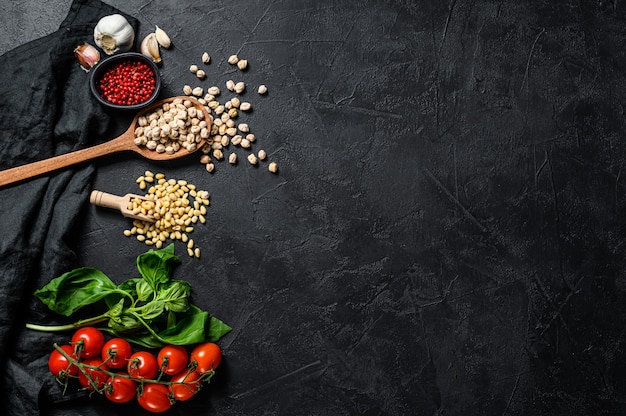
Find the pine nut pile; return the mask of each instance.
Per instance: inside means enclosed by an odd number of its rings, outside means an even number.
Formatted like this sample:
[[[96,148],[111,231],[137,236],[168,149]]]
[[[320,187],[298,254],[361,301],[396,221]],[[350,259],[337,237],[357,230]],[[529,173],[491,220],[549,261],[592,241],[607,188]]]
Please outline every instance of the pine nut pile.
[[[133,220],[133,227],[124,231],[124,235],[128,237],[135,236],[137,240],[146,244],[161,249],[167,240],[177,240],[186,244],[188,256],[200,258],[200,248],[196,247],[194,240],[189,237],[197,223],[206,224],[206,208],[210,203],[209,199],[210,195],[207,191],[197,190],[196,186],[183,180],[167,179],[163,173],[154,174],[147,170],[144,175],[138,177],[136,181],[142,190],[147,190],[146,197],[147,201],[137,198],[132,199],[127,207],[135,213],[140,213],[152,217],[156,220],[154,223],[140,220]]]
[[[209,134],[206,144],[201,148],[202,154],[200,160],[208,172],[214,172],[216,161],[227,160],[232,166],[238,163],[237,153],[231,152],[227,157],[225,153],[231,144],[237,146],[250,152],[246,158],[251,165],[256,165],[267,160],[267,153],[262,148],[255,153],[252,149],[257,139],[247,123],[240,123],[236,121],[241,114],[252,111],[252,104],[239,98],[246,90],[246,84],[242,81],[236,82],[230,78],[225,84],[227,90],[235,94],[232,98],[220,101],[217,98],[223,93],[218,86],[213,85],[206,89],[200,86],[192,87],[188,85],[183,86],[183,93],[188,96],[194,96],[212,114],[213,118],[209,128]],[[231,55],[226,62],[237,67],[242,71],[248,70],[249,65],[247,59],[241,59],[236,55]],[[189,70],[202,80],[206,78],[206,72],[200,69],[198,65],[192,64]],[[273,161],[266,166],[271,173],[278,173],[278,164]],[[207,66],[211,61],[210,56],[205,51],[200,59]],[[257,90],[260,95],[267,94],[267,86],[260,85]]]

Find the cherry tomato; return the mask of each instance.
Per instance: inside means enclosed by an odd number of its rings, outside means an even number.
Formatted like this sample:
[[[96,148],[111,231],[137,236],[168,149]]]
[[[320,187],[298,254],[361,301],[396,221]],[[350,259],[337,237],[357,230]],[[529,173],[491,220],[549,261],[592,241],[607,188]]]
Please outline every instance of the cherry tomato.
[[[79,370],[78,377],[79,383],[84,387],[90,390],[95,390],[94,386],[98,389],[102,388],[108,380],[109,376],[103,372],[96,369],[85,368],[85,370],[89,375],[88,379],[83,372]],[[97,367],[102,370],[107,371],[110,369],[103,362],[101,358],[95,357],[97,358],[89,358],[84,360],[82,364]]]
[[[184,383],[182,384],[170,384],[170,390],[177,401],[184,401],[193,397],[197,392],[201,386],[201,376],[198,372],[194,371],[189,372],[189,369],[185,369],[179,373],[172,376],[170,381],[174,383]]]
[[[105,341],[103,333],[95,327],[84,327],[77,330],[73,335],[71,341],[75,347],[81,358],[87,358],[96,357],[100,355]]]
[[[175,345],[169,345],[162,348],[157,355],[158,366],[164,374],[171,375],[176,374],[182,371],[187,367],[189,355],[187,351],[184,347]]]
[[[152,379],[156,377],[158,373],[158,365],[156,357],[148,351],[139,351],[130,356],[127,366],[128,374],[135,378],[148,379]]]
[[[48,362],[48,366],[52,374],[59,380],[65,380],[69,376],[75,376],[78,372],[78,367],[70,363],[68,359],[55,348],[50,355]],[[74,348],[70,345],[62,345],[60,348],[68,355],[74,359],[78,359],[77,358],[74,352]]]
[[[190,358],[191,363],[196,366],[196,371],[202,374],[206,373],[217,368],[221,361],[222,355],[220,347],[217,344],[209,342],[198,345],[192,352]]]
[[[124,377],[114,376],[109,378],[104,388],[104,395],[111,401],[117,403],[125,403],[130,401],[136,396],[137,388],[137,384],[134,380]],[[128,375],[125,373],[119,373],[119,375]]]
[[[133,353],[132,348],[129,342],[121,338],[113,338],[105,343],[102,349],[101,355],[103,359],[110,368],[119,369],[127,366],[127,361]]]
[[[172,402],[168,387],[166,385],[154,383],[145,383],[141,394],[137,396],[137,400],[141,407],[153,413],[161,413],[170,409],[172,405]]]

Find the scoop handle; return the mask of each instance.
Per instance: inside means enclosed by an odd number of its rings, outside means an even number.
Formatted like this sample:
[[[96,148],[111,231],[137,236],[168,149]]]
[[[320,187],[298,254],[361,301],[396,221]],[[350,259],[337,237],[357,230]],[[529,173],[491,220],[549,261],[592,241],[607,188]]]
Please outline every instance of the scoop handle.
[[[123,204],[128,202],[128,198],[122,197],[101,191],[95,190],[90,193],[90,203],[97,206],[115,209],[121,210],[126,206]]]
[[[124,134],[115,139],[87,148],[56,156],[46,159],[34,162],[0,171],[0,187],[12,184],[44,174],[52,172],[60,169],[92,160],[101,156],[126,150],[132,150],[128,145],[128,140]]]

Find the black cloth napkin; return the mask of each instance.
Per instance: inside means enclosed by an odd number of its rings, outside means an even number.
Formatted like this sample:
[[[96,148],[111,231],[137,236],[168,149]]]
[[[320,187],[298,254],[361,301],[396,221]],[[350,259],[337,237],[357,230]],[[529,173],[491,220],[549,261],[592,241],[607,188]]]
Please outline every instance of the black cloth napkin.
[[[47,367],[47,358],[58,335],[27,330],[23,327],[28,320],[52,325],[58,318],[33,297],[32,291],[77,265],[69,236],[76,219],[87,202],[94,171],[93,164],[86,164],[0,189],[0,294],[0,362],[2,366],[2,413],[6,415],[65,414],[110,414],[110,408],[98,408],[103,402],[85,401],[86,409],[77,404],[76,393],[63,396],[62,391],[50,376]],[[73,48],[85,42],[93,44],[93,27],[102,16],[121,12],[99,1],[75,0],[66,18],[55,33],[16,48],[0,57],[0,170],[64,153],[91,145],[106,138],[120,121],[102,109],[91,95],[88,86],[88,74],[80,68],[73,54]],[[138,20],[125,15],[131,24],[138,30]],[[75,400],[64,408],[62,402],[71,398]]]

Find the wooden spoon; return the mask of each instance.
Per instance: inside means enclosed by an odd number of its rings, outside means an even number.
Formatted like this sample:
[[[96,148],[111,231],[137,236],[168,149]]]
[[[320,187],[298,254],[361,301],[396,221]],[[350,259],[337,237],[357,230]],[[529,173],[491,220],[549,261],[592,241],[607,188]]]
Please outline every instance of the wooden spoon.
[[[205,120],[209,120],[211,115],[196,98],[185,96],[179,96],[165,99],[156,102],[139,112],[132,121],[130,126],[123,134],[116,138],[106,142],[87,148],[61,155],[0,171],[0,187],[11,184],[70,166],[82,163],[103,156],[124,151],[133,151],[148,159],[155,160],[169,160],[179,158],[192,153],[183,148],[173,154],[159,153],[144,146],[139,146],[134,143],[134,132],[140,116],[147,114],[166,103],[179,99],[191,101],[196,108],[204,113]],[[204,146],[206,139],[196,145],[196,150]]]

